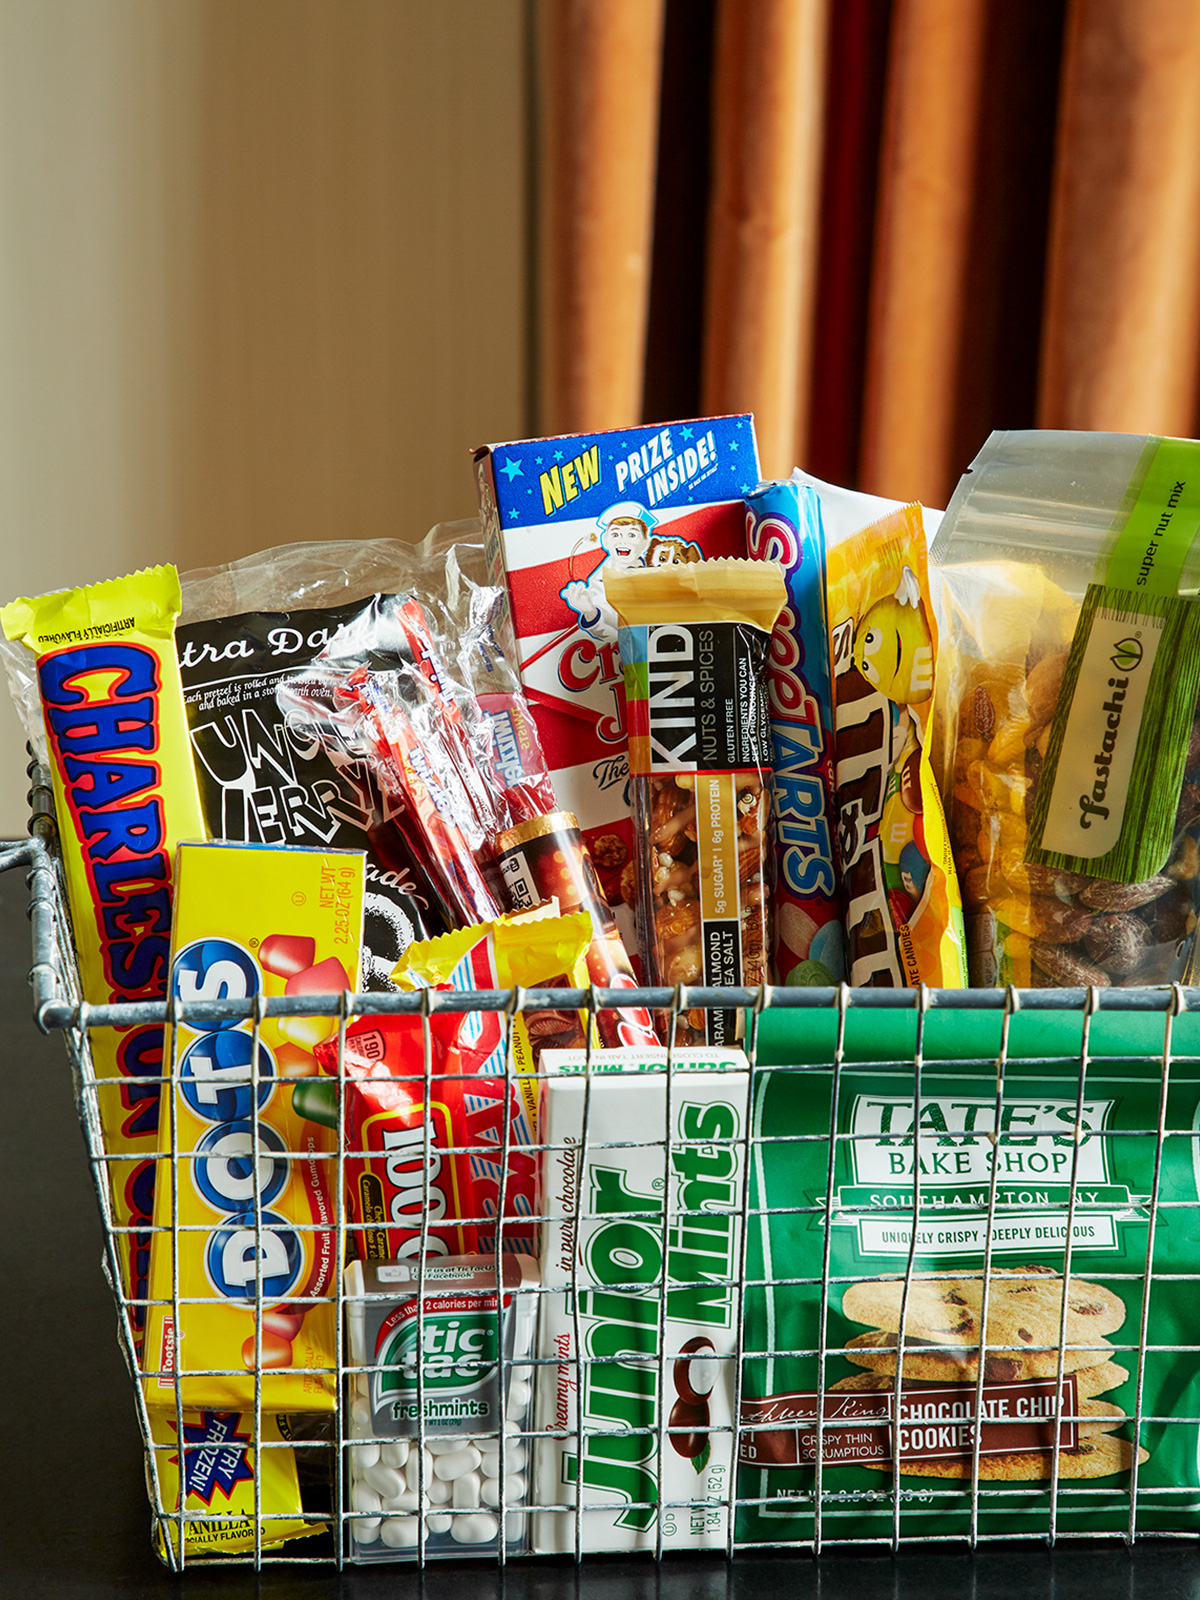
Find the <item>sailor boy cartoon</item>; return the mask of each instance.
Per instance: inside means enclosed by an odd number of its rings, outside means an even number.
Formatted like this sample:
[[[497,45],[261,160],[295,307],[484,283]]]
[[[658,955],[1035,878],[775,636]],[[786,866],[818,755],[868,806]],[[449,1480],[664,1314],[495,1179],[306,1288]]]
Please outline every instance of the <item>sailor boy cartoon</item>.
[[[619,620],[605,598],[604,575],[606,570],[629,570],[646,565],[651,529],[657,525],[658,517],[637,502],[623,501],[608,507],[597,520],[597,530],[589,537],[589,542],[599,541],[606,554],[586,580],[572,580],[560,591],[562,599],[577,615],[579,628],[599,643],[616,643]]]

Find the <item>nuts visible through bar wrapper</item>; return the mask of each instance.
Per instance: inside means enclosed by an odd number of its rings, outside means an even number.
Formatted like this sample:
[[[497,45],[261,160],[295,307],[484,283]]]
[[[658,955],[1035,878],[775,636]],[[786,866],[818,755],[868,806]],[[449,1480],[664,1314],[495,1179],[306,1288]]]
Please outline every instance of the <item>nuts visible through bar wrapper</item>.
[[[770,634],[785,598],[782,570],[773,562],[716,561],[614,574],[607,582],[608,597],[622,619],[620,646],[625,675],[641,892],[643,953],[655,982],[675,986],[732,987],[763,984],[770,945],[767,834],[770,810],[771,743],[765,675]],[[691,1008],[678,1020],[677,1044],[731,1044],[737,1032],[737,1012]]]

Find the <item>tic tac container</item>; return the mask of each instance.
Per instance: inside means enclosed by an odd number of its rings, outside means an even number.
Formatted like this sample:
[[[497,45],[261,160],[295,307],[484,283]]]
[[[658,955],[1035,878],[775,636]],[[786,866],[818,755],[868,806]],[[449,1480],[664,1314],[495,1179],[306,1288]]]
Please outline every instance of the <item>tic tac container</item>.
[[[425,1556],[495,1555],[503,1516],[508,1553],[519,1553],[528,1543],[532,1380],[539,1279],[538,1264],[531,1256],[505,1257],[498,1286],[495,1255],[475,1255],[427,1262],[376,1261],[351,1264],[346,1273],[348,1335],[352,1362],[360,1369],[352,1378],[351,1435],[349,1508],[353,1554],[360,1561],[416,1559],[423,1538]]]
[[[304,1118],[293,1104],[293,1087],[318,1071],[313,1048],[337,1030],[334,1016],[295,1016],[263,1020],[256,1045],[252,1022],[187,1020],[168,1029],[168,1071],[163,1126],[173,1156],[156,1185],[149,1310],[143,1368],[147,1403],[162,1408],[177,1395],[184,1406],[242,1410],[254,1408],[257,1380],[264,1412],[332,1410],[336,1396],[335,1288],[336,1133],[323,1123]],[[319,994],[333,995],[358,988],[363,918],[364,856],[354,851],[306,851],[247,845],[183,845],[178,852],[170,996],[179,1002]]]
[[[582,1491],[581,1548],[587,1552],[649,1550],[672,1549],[726,1548],[734,1467],[733,1420],[741,1293],[737,1288],[749,1074],[723,1071],[710,1052],[698,1071],[664,1070],[665,1054],[632,1070],[554,1073],[556,1054],[548,1051],[543,1092],[543,1292],[536,1405],[534,1549],[543,1553],[574,1552],[577,1526],[576,1496]]]

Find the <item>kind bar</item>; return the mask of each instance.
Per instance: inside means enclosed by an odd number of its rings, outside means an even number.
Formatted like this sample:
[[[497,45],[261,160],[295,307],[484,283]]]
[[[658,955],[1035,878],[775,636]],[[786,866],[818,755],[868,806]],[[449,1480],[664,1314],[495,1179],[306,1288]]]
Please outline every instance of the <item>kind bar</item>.
[[[845,976],[842,894],[833,838],[833,708],[825,586],[825,544],[819,496],[812,487],[789,481],[765,485],[747,499],[749,553],[753,558],[778,561],[784,570],[788,597],[772,634],[768,679],[774,762],[772,792],[775,839],[774,958],[778,980],[789,985],[826,986],[842,982]]]
[[[825,1537],[891,1538],[897,1492],[900,1538],[1029,1537],[1198,1531],[1200,1527],[1200,1365],[1191,1288],[1200,1263],[1200,1195],[1192,1149],[1200,1115],[1200,1021],[1185,1013],[1167,1024],[1172,1066],[1163,1079],[1164,1017],[1097,1012],[1082,1047],[1079,1009],[1015,1015],[930,1011],[921,1040],[913,1013],[833,1014],[772,1011],[761,1018],[752,1120],[757,1147],[749,1197],[737,1539],[750,1543],[813,1540],[819,1450],[821,1526]],[[1152,1194],[1176,1223],[1156,1226]],[[918,1084],[914,1084],[914,1049],[924,1049]],[[827,1252],[827,1287],[817,1266]],[[1005,1061],[998,1097],[996,1060]]]
[[[598,987],[627,988],[636,987],[630,958],[575,817],[567,811],[535,817],[506,831],[497,840],[497,857],[506,892],[516,911],[556,902],[561,913],[587,912],[591,918],[593,937],[586,954],[589,981]],[[602,1040],[609,1047],[655,1048],[659,1041],[649,1014],[643,1007],[599,1011],[595,1015]]]
[[[423,1531],[426,1556],[495,1555],[503,1520],[509,1554],[521,1551],[527,1544],[533,1359],[539,1280],[537,1262],[530,1256],[504,1258],[498,1293],[495,1257],[476,1255],[427,1263],[422,1274],[415,1264],[390,1262],[352,1263],[346,1278],[351,1359],[363,1370],[352,1379],[351,1435],[360,1442],[350,1450],[350,1512],[357,1560],[415,1559]]]
[[[147,1403],[162,1406],[177,1393],[186,1407],[253,1408],[260,1374],[262,1410],[303,1412],[333,1409],[337,1390],[334,1317],[336,1136],[325,1124],[305,1118],[293,1101],[293,1088],[317,1071],[313,1049],[337,1030],[336,1017],[307,1015],[264,1019],[255,1052],[252,1022],[181,1021],[170,1041],[171,1147],[179,1156],[156,1190],[150,1284],[144,1375]],[[216,844],[179,847],[170,988],[179,1002],[325,995],[333,1012],[343,991],[357,989],[361,947],[364,857],[358,852],[316,852]]]
[[[766,980],[770,935],[768,828],[770,809],[771,742],[765,677],[770,636],[785,598],[782,571],[776,563],[721,561],[612,576],[608,596],[622,618],[621,643],[630,726],[629,752],[638,830],[644,951],[656,984],[720,987],[757,986]],[[678,1020],[677,1044],[732,1044],[737,1033],[738,1012],[692,1010]]]
[[[928,753],[937,643],[936,623],[930,603],[921,507],[910,504],[829,550],[827,576],[835,708],[836,804],[846,917],[850,983],[857,986],[961,986],[967,978],[961,900],[943,812]]]
[[[294,1451],[284,1442],[276,1420],[262,1416],[260,1436],[265,1449],[254,1449],[254,1416],[225,1411],[184,1411],[181,1448],[175,1412],[149,1412],[152,1439],[164,1448],[154,1450],[163,1514],[158,1520],[156,1540],[160,1556],[165,1559],[168,1545],[179,1559],[180,1478],[184,1484],[184,1555],[187,1560],[255,1550],[256,1490],[261,1521],[260,1549],[275,1550],[285,1541],[326,1531],[324,1521],[304,1519]]]
[[[517,665],[538,729],[559,806],[577,816],[608,899],[632,948],[633,825],[625,788],[628,775],[623,677],[617,645],[618,620],[604,590],[608,573],[745,554],[743,496],[759,481],[753,419],[746,415],[484,446],[475,452],[475,464],[490,581],[507,592],[513,629],[504,651]]]
[[[539,1435],[535,1455],[535,1550],[546,1553],[575,1550],[577,1496],[583,1493],[582,1548],[586,1552],[643,1550],[666,1549],[726,1548],[734,1463],[733,1414],[740,1321],[738,1274],[748,1075],[716,1072],[707,1067],[666,1076],[642,1071],[547,1077],[543,1084],[544,1214],[542,1265],[543,1299],[535,1419]]]
[[[165,565],[88,587],[10,603],[0,615],[5,634],[33,650],[49,750],[62,852],[84,1001],[95,1003],[160,1000],[166,992],[170,942],[174,851],[177,841],[207,836],[191,762],[173,634],[181,598],[176,570]],[[109,1167],[113,1218],[116,1239],[135,1340],[144,1325],[163,1063],[163,1027],[146,1025],[120,1031],[103,1027],[89,1036],[95,1073],[97,1108],[107,1154],[124,1158]]]

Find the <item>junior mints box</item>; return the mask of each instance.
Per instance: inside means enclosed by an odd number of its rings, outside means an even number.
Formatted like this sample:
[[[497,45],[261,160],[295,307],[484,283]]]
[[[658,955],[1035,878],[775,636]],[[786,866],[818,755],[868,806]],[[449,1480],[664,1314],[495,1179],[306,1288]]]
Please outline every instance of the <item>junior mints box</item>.
[[[574,1550],[577,1494],[583,1484],[582,1549],[589,1551],[655,1549],[660,1526],[665,1549],[724,1548],[733,1478],[732,1420],[739,1299],[737,1286],[748,1076],[710,1060],[689,1071],[677,1068],[669,1085],[665,1073],[634,1069],[548,1076],[542,1086],[542,1137],[545,1144],[542,1275],[543,1295],[536,1412],[535,1495],[544,1510],[534,1516],[534,1548],[542,1553]],[[659,1438],[664,1428],[660,1497]],[[577,1429],[582,1419],[582,1461]]]
[[[604,576],[613,570],[746,554],[744,498],[758,484],[759,466],[752,416],[741,415],[484,446],[475,452],[475,467],[491,582],[507,591],[514,636],[505,641],[506,652],[519,666],[561,808],[577,816],[611,905],[632,901],[632,818],[626,799],[627,761],[623,681],[617,647],[617,618],[605,599]]]

